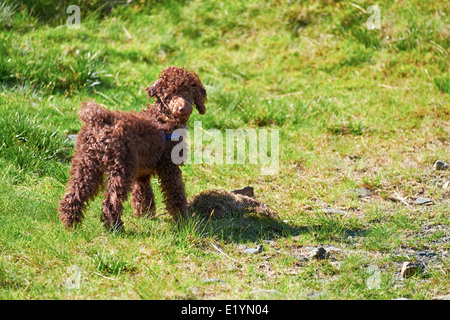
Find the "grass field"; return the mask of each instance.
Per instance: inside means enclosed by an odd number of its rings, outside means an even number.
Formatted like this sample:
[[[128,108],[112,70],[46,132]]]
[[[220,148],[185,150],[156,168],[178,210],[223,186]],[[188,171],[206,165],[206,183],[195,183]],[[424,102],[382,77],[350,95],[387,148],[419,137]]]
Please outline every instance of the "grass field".
[[[449,2],[440,0],[414,1],[224,1],[24,1],[0,1],[0,299],[397,299],[434,299],[450,294],[450,170],[436,170],[433,166],[438,159],[450,163],[450,143]],[[73,144],[68,138],[82,127],[76,115],[80,102],[89,98],[114,110],[142,110],[148,102],[144,90],[168,64],[195,70],[205,85],[208,94],[207,113],[201,117],[195,110],[189,122],[202,121],[202,129],[279,129],[279,170],[273,175],[261,175],[261,165],[193,163],[182,167],[188,198],[210,188],[230,190],[249,185],[254,187],[256,197],[278,212],[280,221],[234,213],[225,219],[193,219],[177,225],[164,214],[155,219],[134,219],[129,199],[124,207],[124,232],[108,232],[100,221],[102,196],[90,203],[83,224],[73,232],[65,229],[58,219],[57,208],[67,181]],[[367,29],[368,7],[375,4],[380,7],[380,29]],[[401,277],[402,264],[407,261],[424,264],[425,268],[406,278]],[[70,4],[80,8],[79,29],[66,24],[73,12],[66,13]],[[164,213],[158,181],[154,180],[158,213]],[[322,247],[327,251],[324,259],[311,257],[311,250]],[[261,253],[245,254],[244,249],[263,246]],[[427,204],[415,204],[418,197],[431,199]]]

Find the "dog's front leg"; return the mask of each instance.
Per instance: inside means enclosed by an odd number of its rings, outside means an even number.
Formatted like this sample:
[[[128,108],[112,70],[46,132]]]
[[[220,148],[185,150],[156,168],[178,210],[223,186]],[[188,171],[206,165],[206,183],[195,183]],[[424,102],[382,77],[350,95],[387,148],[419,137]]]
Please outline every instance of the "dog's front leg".
[[[175,164],[166,162],[162,166],[158,168],[157,173],[159,177],[165,205],[168,212],[176,221],[181,217],[185,217],[187,208],[187,202],[185,192],[184,184],[182,178],[182,172],[180,168]]]
[[[132,188],[132,203],[135,210],[133,214],[137,217],[148,216],[154,216],[156,212],[155,200],[150,180],[150,175],[139,176],[133,183]]]

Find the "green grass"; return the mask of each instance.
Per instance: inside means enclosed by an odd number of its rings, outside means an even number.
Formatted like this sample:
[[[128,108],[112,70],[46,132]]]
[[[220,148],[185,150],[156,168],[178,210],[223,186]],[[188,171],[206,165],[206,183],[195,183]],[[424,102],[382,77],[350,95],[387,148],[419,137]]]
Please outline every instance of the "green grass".
[[[111,6],[102,1],[22,1],[19,6],[0,1],[0,299],[253,299],[258,288],[278,291],[268,299],[430,299],[450,292],[449,234],[450,191],[448,171],[435,171],[431,168],[437,159],[450,162],[449,52],[448,5],[442,1],[385,1],[378,4],[381,10],[381,29],[367,30],[369,1],[308,1],[230,1],[226,2],[190,1],[110,2]],[[189,126],[192,131],[194,121],[202,121],[202,129],[278,129],[280,134],[280,168],[276,175],[261,175],[261,165],[189,164],[182,168],[189,198],[206,189],[221,188],[229,190],[252,184],[258,198],[280,213],[280,222],[251,215],[205,220],[198,218],[176,225],[165,214],[154,220],[133,218],[129,200],[124,211],[125,232],[117,233],[105,231],[100,221],[101,195],[91,202],[82,225],[72,232],[65,230],[57,217],[57,208],[67,181],[73,145],[67,137],[80,129],[77,113],[79,102],[90,98],[115,110],[142,110],[149,101],[143,89],[168,65],[182,66],[197,71],[208,92],[207,113],[203,117],[194,111]],[[424,273],[404,280],[400,276],[402,262],[421,259],[420,252],[432,253]],[[66,28],[67,6],[75,4],[81,8],[80,29]],[[322,246],[330,252],[325,260],[308,259],[309,248]],[[371,290],[368,285],[369,266],[379,267],[379,286]],[[158,180],[154,180],[158,213],[164,213]],[[431,206],[414,206],[413,201],[421,196],[433,199]],[[350,190],[364,187],[373,193],[361,199]],[[250,256],[242,250],[263,245],[264,251]]]

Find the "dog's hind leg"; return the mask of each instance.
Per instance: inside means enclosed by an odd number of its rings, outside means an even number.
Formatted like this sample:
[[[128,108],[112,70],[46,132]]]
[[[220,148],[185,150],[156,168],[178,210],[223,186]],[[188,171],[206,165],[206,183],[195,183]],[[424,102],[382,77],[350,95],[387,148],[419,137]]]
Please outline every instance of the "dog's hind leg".
[[[98,192],[103,180],[103,173],[99,162],[95,158],[91,158],[85,155],[81,156],[75,154],[71,164],[70,174],[71,176],[67,186],[66,192],[60,202],[59,211],[60,213],[59,218],[69,229],[80,223],[83,218],[83,212],[89,200],[91,200]]]
[[[137,217],[148,216],[154,216],[156,212],[156,208],[154,196],[150,180],[150,175],[145,175],[140,177],[139,177],[133,182],[132,189],[132,203],[135,210],[133,214]]]
[[[114,230],[121,230],[123,226],[123,223],[121,219],[121,215],[123,210],[123,203],[127,198],[129,192],[130,192],[132,183],[136,172],[135,163],[128,154],[123,153],[115,155],[113,160],[108,169],[108,179],[107,181],[105,198],[103,202],[102,219],[107,229]],[[127,148],[123,148],[120,150],[124,150]]]

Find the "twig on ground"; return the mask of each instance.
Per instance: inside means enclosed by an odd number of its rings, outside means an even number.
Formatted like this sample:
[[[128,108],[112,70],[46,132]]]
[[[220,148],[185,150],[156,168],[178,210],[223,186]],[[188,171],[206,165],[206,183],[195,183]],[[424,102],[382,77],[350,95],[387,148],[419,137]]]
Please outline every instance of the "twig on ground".
[[[236,262],[237,260],[229,256],[225,253],[219,248],[212,243],[210,244],[220,253],[230,259]]]
[[[92,272],[95,274],[106,279],[110,280],[117,281],[117,279],[112,279],[114,278],[107,277],[99,273],[95,272]]]
[[[394,189],[394,192],[398,199],[408,206],[411,206],[397,193]]]
[[[367,11],[358,5],[357,5],[354,3],[351,2],[349,3],[348,4],[358,9],[364,13],[367,14]]]

